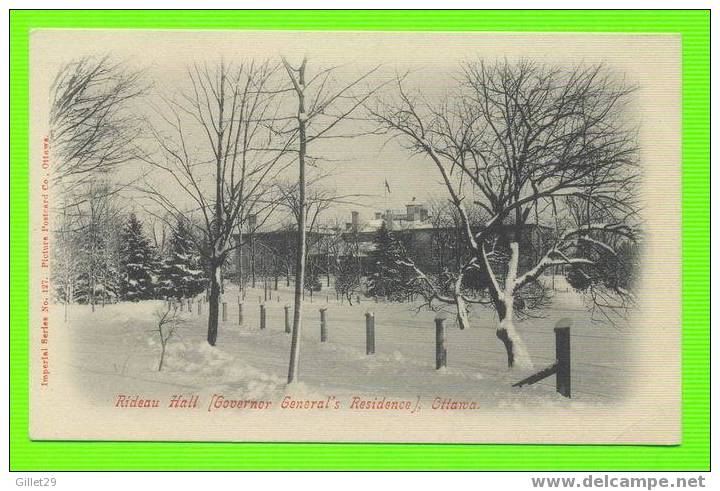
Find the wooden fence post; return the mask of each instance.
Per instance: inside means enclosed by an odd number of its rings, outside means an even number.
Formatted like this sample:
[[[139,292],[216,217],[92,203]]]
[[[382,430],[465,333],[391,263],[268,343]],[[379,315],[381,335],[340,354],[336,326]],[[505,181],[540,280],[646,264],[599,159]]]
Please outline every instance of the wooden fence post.
[[[289,334],[291,331],[289,313],[289,305],[284,305],[284,310],[285,332]]]
[[[264,304],[260,304],[260,329],[263,330],[266,328],[266,309]]]
[[[184,308],[184,305],[182,299],[180,299],[179,304],[179,311],[182,312],[183,312]]]
[[[436,336],[436,370],[447,366],[447,351],[445,347],[445,318],[435,318]]]
[[[243,305],[240,301],[238,304],[238,323],[239,325],[243,325],[244,321],[243,309]]]
[[[198,301],[198,305],[197,312],[198,310],[198,315],[199,317],[202,313],[202,306],[203,304],[202,299],[199,299]]]
[[[571,357],[570,334],[570,329],[572,322],[569,318],[564,318],[557,322],[556,327],[554,328],[556,340],[556,360],[557,365],[556,378],[556,388],[557,392],[566,397],[571,397]]]
[[[226,302],[222,302],[222,321],[225,322],[227,321],[227,304]]]
[[[327,331],[326,308],[319,309],[320,313],[320,342],[327,342]]]
[[[191,313],[192,313],[192,307],[193,303],[191,298],[188,298],[187,302],[188,312]]]
[[[375,353],[375,317],[373,312],[368,312],[365,314],[366,320],[366,354],[370,355]]]
[[[573,320],[567,318],[563,318],[556,323],[555,331],[556,351],[556,358],[555,363],[531,375],[520,381],[512,385],[515,387],[521,387],[525,385],[531,385],[540,381],[554,374],[556,377],[556,391],[567,398],[571,397],[571,385],[570,328]]]

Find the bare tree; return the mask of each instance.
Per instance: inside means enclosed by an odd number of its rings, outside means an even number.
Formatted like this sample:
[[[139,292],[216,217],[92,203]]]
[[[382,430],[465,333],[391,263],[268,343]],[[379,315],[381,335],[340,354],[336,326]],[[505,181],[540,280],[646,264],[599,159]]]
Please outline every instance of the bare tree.
[[[167,222],[172,221],[175,217],[171,216],[167,217],[163,220],[159,220],[154,216],[150,216],[148,223],[150,236],[151,236],[153,246],[160,254],[164,254],[166,251],[169,238]]]
[[[306,226],[307,217],[306,184],[306,163],[317,159],[308,155],[308,145],[318,140],[336,138],[350,138],[358,136],[363,132],[340,133],[341,123],[352,118],[354,113],[380,88],[379,84],[373,88],[363,88],[362,85],[378,68],[371,70],[345,84],[339,84],[334,79],[335,67],[322,69],[308,79],[306,57],[296,68],[283,57],[283,63],[297,99],[296,127],[298,138],[298,172],[297,205],[298,228],[293,320],[293,326],[288,374],[288,384],[296,380],[299,364],[299,343],[302,320],[302,299],[305,280],[306,246],[307,231]]]
[[[53,230],[58,247],[55,278],[57,284],[62,286],[61,296],[66,305],[78,299],[94,306],[99,295],[103,302],[117,295],[113,283],[117,282],[117,242],[112,239],[117,223],[118,209],[116,199],[124,186],[111,176],[117,168],[132,161],[142,154],[137,141],[142,131],[132,106],[145,92],[147,87],[143,80],[143,73],[107,56],[100,57],[88,56],[64,64],[57,74],[51,88],[50,133],[51,150],[53,154],[53,182],[60,195],[53,210],[58,227]]]
[[[157,322],[154,331],[157,335],[161,345],[161,352],[158,367],[158,371],[162,371],[166,352],[167,345],[171,338],[175,336],[179,327],[183,324],[184,320],[180,316],[178,312],[178,305],[174,302],[167,301],[164,306],[156,310],[155,314]]]
[[[363,270],[360,255],[360,241],[358,237],[358,230],[351,230],[345,233],[338,229],[336,234],[330,237],[327,246],[327,251],[332,253],[334,259],[333,270],[335,278],[335,289],[340,298],[345,298],[351,306],[353,305],[352,298],[362,287]]]
[[[117,300],[119,293],[120,276],[119,239],[121,209],[113,192],[114,184],[105,180],[90,181],[78,190],[83,200],[76,201],[72,207],[64,207],[54,230],[54,238],[56,245],[53,252],[54,256],[53,281],[58,288],[57,294],[66,305],[78,301],[91,305],[94,311],[95,304]]]
[[[467,260],[467,256],[471,253],[464,239],[465,233],[461,216],[456,207],[446,199],[432,200],[429,205],[429,219],[433,226],[432,237],[432,255],[438,271],[449,270],[455,272],[460,271]],[[471,227],[475,229],[487,220],[487,216],[477,205],[471,204],[465,207]]]
[[[639,224],[638,204],[634,194],[639,178],[635,130],[629,125],[627,107],[633,88],[618,79],[602,66],[552,67],[526,61],[486,63],[482,61],[463,64],[458,91],[434,105],[408,92],[399,78],[396,101],[379,103],[371,114],[391,136],[400,138],[411,152],[426,156],[438,171],[461,220],[465,242],[471,253],[454,278],[452,294],[445,294],[430,276],[408,261],[405,266],[413,268],[429,299],[456,306],[461,325],[468,325],[467,304],[490,304],[500,319],[497,334],[507,350],[508,366],[531,367],[530,356],[512,321],[518,309],[523,308],[523,295],[534,296],[533,289],[542,288],[540,275],[549,268],[561,266],[581,272],[598,267],[599,259],[617,256],[617,248],[608,237],[622,243],[635,241]],[[479,226],[473,226],[468,213],[468,197],[489,217]],[[483,295],[473,295],[464,287],[466,275],[480,274]],[[602,285],[621,298],[631,296],[630,291],[607,282]],[[571,212],[579,202],[584,213]]]
[[[158,110],[163,122],[150,126],[159,151],[146,161],[156,168],[180,190],[183,198],[191,203],[189,210],[153,182],[144,186],[148,197],[165,212],[156,216],[164,221],[169,213],[173,216],[192,215],[199,239],[197,247],[208,270],[209,289],[208,344],[215,345],[218,332],[218,318],[221,289],[221,272],[230,252],[240,245],[233,238],[234,233],[248,223],[250,217],[262,217],[255,224],[259,229],[276,204],[268,195],[269,184],[288,164],[283,158],[295,138],[292,130],[285,132],[278,114],[278,99],[283,90],[277,87],[274,78],[278,65],[267,62],[248,61],[237,64],[220,63],[214,67],[193,65],[187,72],[188,90],[182,91],[174,99],[163,99],[165,108]],[[171,229],[177,221],[165,221]]]
[[[53,170],[56,183],[62,183],[66,192],[85,184],[99,175],[106,174],[135,159],[142,153],[137,143],[142,131],[138,118],[131,109],[131,104],[146,91],[142,72],[130,69],[123,63],[112,60],[109,56],[99,57],[84,57],[64,65],[57,75],[51,90],[50,136],[55,162]]]
[[[350,194],[340,195],[334,189],[323,184],[332,174],[324,173],[315,175],[306,180],[305,204],[306,242],[306,251],[312,249],[326,249],[328,234],[335,235],[322,226],[321,217],[334,206],[341,205],[360,205],[356,200],[364,195],[358,194]],[[295,227],[299,221],[300,206],[299,193],[299,183],[294,181],[280,180],[275,185],[276,194],[278,201],[278,210],[284,210],[292,217],[294,225],[287,224],[284,230],[295,233]],[[289,270],[293,269],[289,261],[296,261],[296,246],[287,247],[285,244],[282,251],[277,251],[281,255],[286,256],[285,261]],[[323,268],[329,275],[329,271],[326,264]]]
[[[321,215],[329,209],[332,205],[352,203],[351,199],[358,195],[338,195],[330,188],[323,186],[321,181],[329,175],[319,175],[305,181],[305,206],[301,207],[301,201],[299,195],[300,184],[294,181],[284,180],[277,181],[274,186],[278,201],[279,209],[284,210],[291,215],[295,223],[300,222],[300,210],[304,208],[305,215],[306,231],[311,232],[317,229]]]

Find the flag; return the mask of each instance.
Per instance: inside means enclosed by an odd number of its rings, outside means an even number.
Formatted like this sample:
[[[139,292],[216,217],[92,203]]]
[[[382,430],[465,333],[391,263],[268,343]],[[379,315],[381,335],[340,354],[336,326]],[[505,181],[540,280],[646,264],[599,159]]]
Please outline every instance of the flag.
[[[386,178],[384,182],[385,186],[385,187],[388,193],[391,193],[391,190],[387,180]]]

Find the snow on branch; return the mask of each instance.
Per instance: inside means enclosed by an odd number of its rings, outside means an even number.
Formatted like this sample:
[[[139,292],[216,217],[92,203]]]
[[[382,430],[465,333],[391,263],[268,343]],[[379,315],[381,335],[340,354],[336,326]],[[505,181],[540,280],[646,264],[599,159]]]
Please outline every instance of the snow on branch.
[[[635,236],[632,230],[628,225],[615,223],[611,224],[597,223],[591,223],[586,225],[568,230],[561,235],[556,241],[554,246],[550,248],[537,264],[517,279],[515,288],[520,289],[531,281],[535,280],[548,268],[553,266],[568,265],[577,265],[581,264],[592,265],[596,262],[586,257],[569,257],[563,252],[563,248],[567,246],[569,241],[575,239],[582,240],[599,246],[605,250],[617,255],[614,249],[606,243],[598,239],[594,239],[587,234],[587,232],[594,231],[599,231],[612,233],[621,235],[627,238],[631,238]]]

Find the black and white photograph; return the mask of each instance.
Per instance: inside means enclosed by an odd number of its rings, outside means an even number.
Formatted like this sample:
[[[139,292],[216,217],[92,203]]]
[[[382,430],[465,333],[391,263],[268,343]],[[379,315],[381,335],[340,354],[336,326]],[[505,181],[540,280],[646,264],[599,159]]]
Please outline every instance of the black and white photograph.
[[[37,30],[31,33],[31,329],[31,438],[42,440],[112,440],[676,444],[680,442],[681,219],[680,196],[680,38],[674,35],[239,31]]]

